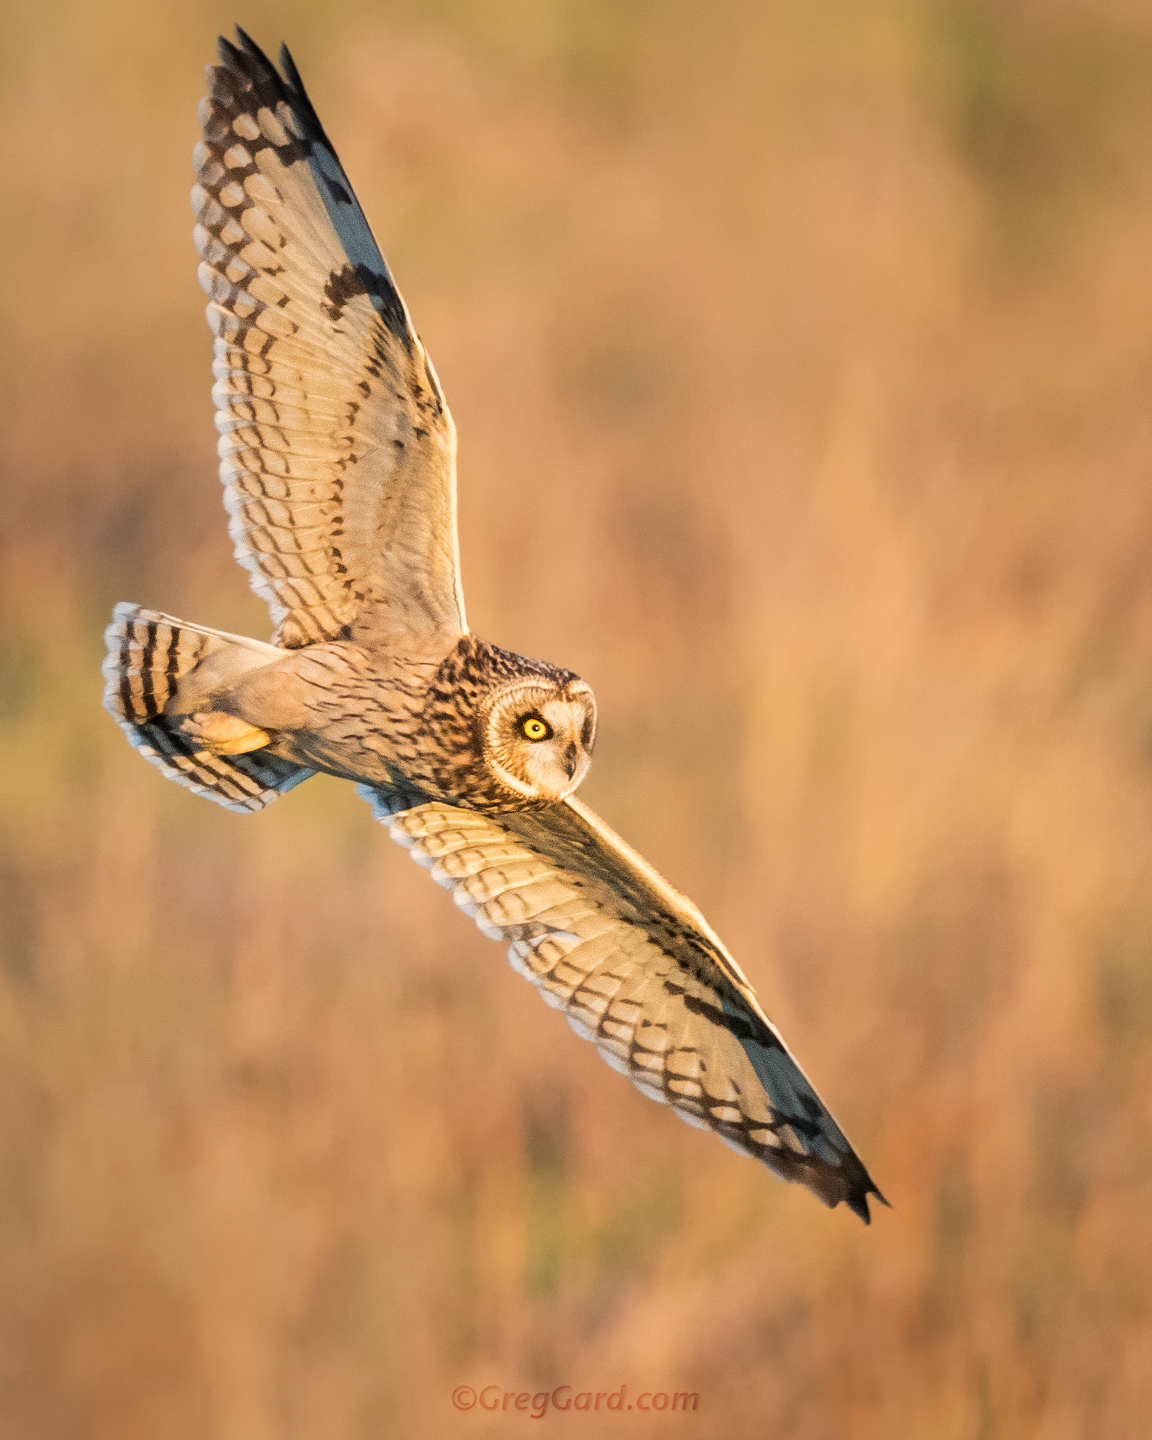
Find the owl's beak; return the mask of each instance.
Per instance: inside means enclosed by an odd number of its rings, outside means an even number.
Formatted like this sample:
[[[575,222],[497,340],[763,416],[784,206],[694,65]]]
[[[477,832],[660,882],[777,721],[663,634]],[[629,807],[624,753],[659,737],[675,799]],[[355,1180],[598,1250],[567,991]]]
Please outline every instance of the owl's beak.
[[[564,758],[564,768],[568,778],[570,780],[574,777],[578,762],[578,754],[576,745],[570,741],[566,748]]]

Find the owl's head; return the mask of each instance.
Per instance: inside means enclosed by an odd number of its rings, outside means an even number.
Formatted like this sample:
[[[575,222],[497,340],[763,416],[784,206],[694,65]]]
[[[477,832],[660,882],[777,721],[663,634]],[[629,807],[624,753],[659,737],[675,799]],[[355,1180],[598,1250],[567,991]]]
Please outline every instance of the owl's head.
[[[527,801],[562,801],[576,790],[589,768],[596,727],[596,707],[591,687],[570,672],[556,671],[551,675],[539,675],[506,683],[495,690],[481,714],[480,723],[484,758],[497,780]]]

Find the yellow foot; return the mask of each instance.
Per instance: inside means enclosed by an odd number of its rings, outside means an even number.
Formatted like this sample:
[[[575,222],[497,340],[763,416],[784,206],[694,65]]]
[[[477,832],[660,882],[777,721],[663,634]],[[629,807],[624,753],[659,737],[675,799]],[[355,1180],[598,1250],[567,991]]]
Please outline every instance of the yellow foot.
[[[195,713],[184,728],[195,736],[211,752],[222,755],[237,755],[254,751],[267,745],[271,738],[267,732],[236,717],[222,712]]]

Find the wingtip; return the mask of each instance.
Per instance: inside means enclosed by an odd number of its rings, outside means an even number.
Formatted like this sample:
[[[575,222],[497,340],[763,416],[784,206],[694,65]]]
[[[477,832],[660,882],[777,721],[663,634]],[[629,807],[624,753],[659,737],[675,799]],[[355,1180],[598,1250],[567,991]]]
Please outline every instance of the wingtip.
[[[848,1208],[862,1220],[865,1225],[871,1225],[871,1218],[867,1193],[855,1193],[844,1197]]]
[[[254,69],[263,79],[274,82],[281,94],[301,112],[319,137],[331,148],[304,86],[298,67],[286,43],[281,44],[279,52],[279,72],[270,58],[238,23],[235,27],[236,42],[222,35],[217,37],[218,60],[227,67],[252,75]]]
[[[892,1208],[891,1204],[875,1185],[870,1183],[868,1187],[848,1193],[844,1198],[849,1209],[858,1216],[867,1225],[871,1224],[871,1217],[869,1205],[869,1196],[873,1197],[881,1204],[887,1208]]]
[[[281,44],[279,54],[279,62],[289,87],[298,92],[303,94],[303,86],[297,66],[286,42]]]
[[[267,55],[239,24],[235,26],[238,43],[238,51],[256,63],[261,67],[274,73],[274,69]]]
[[[256,72],[279,80],[280,78],[268,56],[243,28],[238,23],[235,27],[236,42],[223,35],[217,36],[217,51],[219,59],[224,65],[251,75],[254,66]]]

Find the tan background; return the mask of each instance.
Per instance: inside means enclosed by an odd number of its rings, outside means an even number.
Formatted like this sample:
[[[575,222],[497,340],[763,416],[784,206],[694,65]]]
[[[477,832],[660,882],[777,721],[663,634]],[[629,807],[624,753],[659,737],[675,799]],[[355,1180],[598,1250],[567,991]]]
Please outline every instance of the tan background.
[[[0,1440],[250,1440],[521,1435],[532,1424],[576,1434],[1055,1440],[1146,1436],[1152,1392],[1152,8],[1139,0],[530,0],[336,4],[7,4],[0,68],[4,527],[0,547]],[[481,635],[577,669],[596,687],[603,727],[585,798],[703,906],[895,1205],[868,1229],[678,1123],[602,1066],[372,822],[348,786],[317,779],[254,819],[232,816],[166,783],[132,754],[98,704],[102,627],[117,598],[265,636],[268,621],[231,559],[214,471],[209,356],[186,203],[203,63],[235,17],[268,47],[289,40],[437,364],[461,432],[461,539],[470,619]],[[698,1417],[459,1415],[448,1397],[460,1383],[539,1391],[567,1381],[578,1390],[698,1390]]]

